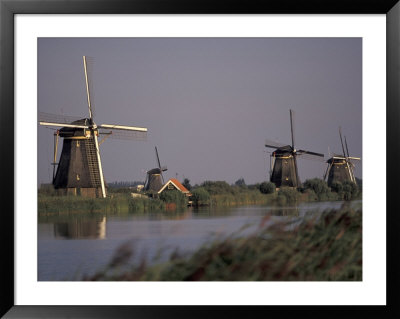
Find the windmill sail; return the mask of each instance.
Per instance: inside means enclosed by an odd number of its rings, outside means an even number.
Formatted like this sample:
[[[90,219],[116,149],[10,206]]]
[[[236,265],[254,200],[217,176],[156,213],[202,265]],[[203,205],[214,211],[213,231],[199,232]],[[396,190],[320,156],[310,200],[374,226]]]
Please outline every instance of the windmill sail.
[[[155,147],[156,158],[158,167],[152,169],[148,171],[147,170],[147,174],[145,188],[146,191],[154,191],[158,192],[162,187],[164,184],[163,172],[168,170],[166,166],[161,166],[161,164],[158,153],[157,147]]]
[[[295,143],[294,116],[293,110],[290,110],[290,120],[291,140],[291,144],[284,144],[276,142],[270,140],[266,140],[264,146],[270,148],[275,148],[271,155],[271,162],[272,172],[270,176],[270,181],[272,182],[279,188],[284,186],[298,188],[301,184],[298,174],[297,161],[297,156],[303,156],[306,158],[320,158],[325,156],[323,154],[304,150],[296,150]]]
[[[350,181],[356,184],[356,180],[354,174],[354,170],[355,166],[352,160],[361,160],[357,157],[350,157],[346,137],[344,137],[344,144],[342,137],[341,127],[339,127],[339,133],[343,154],[343,155],[334,154],[326,161],[327,167],[324,178],[327,182],[328,186],[331,186],[335,183],[342,183],[346,181]]]
[[[99,130],[99,134],[105,134],[110,135],[109,138],[117,139],[134,140],[145,140],[147,137],[147,128],[141,127],[126,126],[111,124],[102,124],[98,126]]]
[[[63,138],[63,145],[57,169],[53,179],[53,184],[56,189],[65,189],[67,194],[71,191],[75,194],[79,193],[83,195],[101,197],[106,197],[106,191],[99,146],[98,136],[102,134],[108,136],[113,136],[113,138],[138,139],[144,139],[146,136],[147,128],[142,127],[105,124],[97,126],[94,120],[94,112],[93,93],[91,77],[91,71],[92,62],[90,58],[83,56],[83,61],[89,118],[78,118],[70,116],[58,115],[41,112],[39,114],[39,124],[48,127],[61,127],[57,132],[58,136]]]

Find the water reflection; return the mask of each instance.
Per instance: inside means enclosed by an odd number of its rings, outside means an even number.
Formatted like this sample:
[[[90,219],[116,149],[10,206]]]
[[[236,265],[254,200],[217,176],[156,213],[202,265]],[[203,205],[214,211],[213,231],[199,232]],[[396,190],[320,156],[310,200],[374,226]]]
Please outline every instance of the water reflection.
[[[149,263],[159,257],[161,261],[167,260],[172,252],[176,249],[183,253],[192,252],[205,243],[210,243],[216,239],[233,235],[240,236],[249,234],[277,226],[282,223],[285,230],[293,230],[304,220],[310,218],[318,218],[324,210],[340,209],[344,202],[317,202],[313,203],[302,203],[297,206],[283,207],[250,206],[215,208],[205,207],[198,208],[192,207],[184,211],[123,214],[65,214],[38,217],[38,280],[66,280],[74,277],[77,269],[87,274],[91,274],[108,263],[115,251],[121,244],[134,239],[136,255],[131,259],[135,262],[140,262],[143,251]],[[361,201],[353,203],[346,203],[343,205],[361,206]]]
[[[297,206],[293,207],[282,207],[270,208],[267,210],[267,214],[269,214],[273,216],[277,216],[294,217],[299,217],[299,207]]]
[[[67,222],[58,222],[54,223],[54,235],[56,238],[77,239],[106,239],[106,217],[104,216],[101,218],[82,218],[78,218],[66,221]]]

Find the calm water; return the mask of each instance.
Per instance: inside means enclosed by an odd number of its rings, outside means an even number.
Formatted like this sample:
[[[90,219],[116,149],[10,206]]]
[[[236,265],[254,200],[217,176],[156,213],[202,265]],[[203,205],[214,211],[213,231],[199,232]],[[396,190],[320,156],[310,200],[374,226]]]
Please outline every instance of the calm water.
[[[262,206],[249,206],[215,210],[189,208],[185,211],[180,213],[161,213],[121,216],[113,216],[97,214],[85,214],[39,218],[38,231],[38,281],[45,281],[78,280],[82,274],[92,274],[110,261],[116,249],[122,244],[129,243],[135,252],[131,262],[137,262],[144,257],[149,263],[154,262],[156,257],[163,261],[177,248],[181,252],[191,252],[203,244],[216,238],[235,234],[248,234],[257,230],[260,222],[265,215],[270,214],[267,226],[281,220],[293,220],[293,226],[308,216],[314,216],[327,209],[340,208],[343,202],[323,202],[321,203],[303,203],[296,207],[277,208]],[[360,201],[351,204],[360,205]]]

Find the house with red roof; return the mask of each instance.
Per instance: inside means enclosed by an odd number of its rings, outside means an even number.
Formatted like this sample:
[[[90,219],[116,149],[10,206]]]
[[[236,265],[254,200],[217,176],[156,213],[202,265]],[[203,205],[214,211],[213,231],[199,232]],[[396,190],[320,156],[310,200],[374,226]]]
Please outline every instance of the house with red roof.
[[[173,178],[172,178],[168,180],[158,192],[158,194],[160,194],[165,191],[172,190],[177,190],[181,192],[187,196],[187,197],[191,196],[191,194],[188,189],[181,184],[177,179]]]

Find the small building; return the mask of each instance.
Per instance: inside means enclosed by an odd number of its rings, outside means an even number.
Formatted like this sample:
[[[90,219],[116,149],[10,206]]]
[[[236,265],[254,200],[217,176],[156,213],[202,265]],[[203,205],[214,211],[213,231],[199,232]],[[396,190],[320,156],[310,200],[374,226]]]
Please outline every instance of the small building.
[[[172,178],[168,180],[158,192],[158,194],[160,194],[165,191],[172,190],[177,190],[181,192],[187,196],[188,197],[192,195],[187,188],[182,185],[177,179],[173,178]]]

